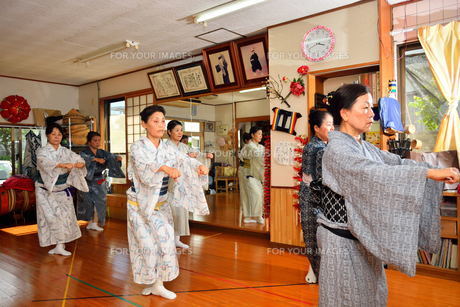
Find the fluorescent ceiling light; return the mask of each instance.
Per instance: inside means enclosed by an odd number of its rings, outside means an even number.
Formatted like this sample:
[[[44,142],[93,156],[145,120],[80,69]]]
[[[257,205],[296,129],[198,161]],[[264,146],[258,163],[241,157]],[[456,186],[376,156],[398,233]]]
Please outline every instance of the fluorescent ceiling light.
[[[201,23],[214,18],[245,8],[265,1],[267,0],[236,0],[229,2],[212,8],[199,13],[193,16],[195,23]]]
[[[266,90],[266,86],[262,86],[264,87],[254,88],[248,89],[239,91],[239,93],[244,93],[251,92],[255,91]]]
[[[98,58],[108,55],[112,53],[119,52],[125,49],[134,47],[137,51],[139,48],[139,42],[137,42],[130,40],[126,40],[123,42],[119,43],[110,45],[95,51],[76,58],[72,61],[75,63],[87,63]]]
[[[387,0],[388,4],[390,5],[394,5],[410,1],[411,0]]]

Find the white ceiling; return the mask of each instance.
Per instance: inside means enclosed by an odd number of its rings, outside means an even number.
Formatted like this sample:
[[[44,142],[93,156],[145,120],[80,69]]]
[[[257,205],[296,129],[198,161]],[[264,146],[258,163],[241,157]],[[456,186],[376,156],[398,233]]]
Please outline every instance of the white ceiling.
[[[229,1],[227,0],[75,0],[0,0],[0,75],[19,77],[78,85],[171,60],[170,58],[159,58],[160,52],[173,53],[192,53],[213,44],[194,37],[219,28],[224,28],[243,35],[248,35],[262,31],[268,26],[353,3],[358,0],[268,0],[260,4],[209,21],[207,26],[188,23],[186,17]],[[140,42],[140,49],[133,59],[119,59],[107,56],[95,60],[87,64],[73,64],[73,59],[127,39]]]

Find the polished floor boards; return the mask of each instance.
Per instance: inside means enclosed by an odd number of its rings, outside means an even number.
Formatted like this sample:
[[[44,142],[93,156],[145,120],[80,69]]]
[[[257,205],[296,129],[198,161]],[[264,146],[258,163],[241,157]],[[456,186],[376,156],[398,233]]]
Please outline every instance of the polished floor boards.
[[[245,230],[253,232],[267,233],[269,230],[268,220],[266,220],[265,224],[249,223],[243,223],[243,218],[240,207],[240,199],[239,192],[230,191],[232,192],[223,192],[211,195],[206,195],[207,200],[210,212],[210,214],[205,216],[199,215],[191,215],[190,219],[192,222],[210,225],[217,225],[226,228],[241,230]]]
[[[47,255],[48,248],[39,248],[37,234],[18,237],[0,232],[0,306],[222,306],[316,306],[318,297],[318,285],[305,285],[304,278],[308,266],[304,257],[293,253],[299,249],[273,247],[268,240],[257,235],[245,235],[193,228],[191,237],[183,241],[191,244],[191,249],[180,254],[180,276],[165,286],[179,294],[173,302],[154,296],[140,296],[142,286],[133,283],[131,275],[127,244],[126,225],[124,221],[110,220],[103,233],[81,229],[84,236],[67,247],[75,253],[69,257]],[[411,278],[394,271],[388,271],[389,306],[458,306],[460,302],[460,283],[423,276]]]

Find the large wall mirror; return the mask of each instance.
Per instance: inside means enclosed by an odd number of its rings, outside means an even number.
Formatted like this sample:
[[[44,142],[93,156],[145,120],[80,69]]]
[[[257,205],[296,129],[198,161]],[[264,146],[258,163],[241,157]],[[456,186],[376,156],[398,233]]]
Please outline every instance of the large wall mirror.
[[[184,140],[190,147],[192,152],[198,153],[197,157],[210,168],[209,184],[206,190],[206,195],[211,214],[207,216],[190,215],[191,222],[214,225],[257,232],[268,232],[268,220],[261,217],[263,213],[263,186],[261,180],[264,174],[264,144],[269,136],[269,105],[264,88],[210,95],[197,98],[162,103],[167,113],[166,120],[177,120],[183,123],[184,135],[188,136],[188,140]],[[260,127],[259,139],[250,137],[249,142],[254,142],[250,149],[244,150],[245,143],[244,139],[250,132],[252,127]],[[244,160],[242,157],[242,152],[247,154]],[[255,160],[251,167],[251,159]]]

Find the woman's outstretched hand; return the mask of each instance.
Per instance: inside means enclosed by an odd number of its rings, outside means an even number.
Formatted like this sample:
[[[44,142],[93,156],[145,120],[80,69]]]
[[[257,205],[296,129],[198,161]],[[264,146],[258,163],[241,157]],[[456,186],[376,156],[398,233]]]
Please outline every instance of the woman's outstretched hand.
[[[436,169],[429,169],[427,172],[427,178],[438,181],[442,181],[446,183],[451,184],[460,182],[460,173],[458,169],[456,168],[450,167],[452,168]]]
[[[209,173],[209,169],[205,166],[204,165],[200,165],[198,168],[198,175],[207,175]]]
[[[179,170],[175,168],[170,167],[165,165],[164,165],[159,168],[159,171],[161,171],[165,173],[171,178],[175,180],[181,176],[181,174]]]

